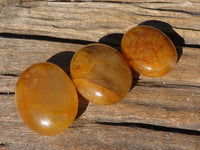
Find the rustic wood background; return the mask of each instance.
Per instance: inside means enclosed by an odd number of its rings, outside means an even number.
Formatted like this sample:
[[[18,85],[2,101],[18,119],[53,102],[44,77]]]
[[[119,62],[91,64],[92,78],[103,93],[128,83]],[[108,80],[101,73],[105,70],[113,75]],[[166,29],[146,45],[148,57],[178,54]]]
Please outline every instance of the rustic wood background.
[[[109,0],[105,1],[97,0],[44,0],[0,0],[0,149],[19,150],[31,150],[35,149],[48,150],[60,150],[65,149],[69,150],[73,149],[78,150],[102,150],[106,149],[133,150],[200,150],[200,0]],[[120,41],[123,34],[129,29],[140,24],[144,24],[153,26],[158,28],[167,34],[172,40],[176,46],[179,55],[179,59],[174,70],[167,75],[161,78],[148,78],[141,75],[135,77],[133,87],[125,99],[116,105],[106,106],[99,106],[88,102],[80,97],[79,115],[73,124],[64,132],[58,135],[49,137],[36,134],[26,127],[19,115],[15,102],[15,85],[19,76],[26,68],[34,63],[48,61],[57,64],[69,74],[69,66],[71,58],[76,51],[84,45],[95,42],[105,43],[114,47],[120,50]]]

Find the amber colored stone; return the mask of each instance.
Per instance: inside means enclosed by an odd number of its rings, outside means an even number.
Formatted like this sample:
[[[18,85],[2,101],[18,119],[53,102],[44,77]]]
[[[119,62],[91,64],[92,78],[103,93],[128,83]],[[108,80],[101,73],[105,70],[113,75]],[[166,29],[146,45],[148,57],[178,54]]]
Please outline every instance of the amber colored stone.
[[[160,77],[166,74],[172,70],[175,67],[177,59],[177,53],[174,45],[168,37],[158,29],[148,26],[141,25],[133,28],[126,32],[122,39],[121,46],[122,52],[131,67],[136,71],[141,74],[143,74],[150,77]]]
[[[71,63],[70,70],[72,79],[76,87],[79,92],[83,97],[91,102],[102,105],[114,104],[122,100],[128,93],[131,86],[132,80],[132,74],[130,69],[127,63],[120,53],[112,47],[102,44],[89,44],[78,51],[73,57]]]
[[[76,116],[78,109],[78,102],[77,93],[74,84],[68,76],[62,69],[55,65],[51,63],[43,62],[45,63],[41,63],[35,64],[31,66],[22,73],[17,83],[16,88],[16,102],[21,116],[26,125],[36,132],[43,135],[54,135],[59,133],[63,131],[70,126],[70,125],[74,120]]]

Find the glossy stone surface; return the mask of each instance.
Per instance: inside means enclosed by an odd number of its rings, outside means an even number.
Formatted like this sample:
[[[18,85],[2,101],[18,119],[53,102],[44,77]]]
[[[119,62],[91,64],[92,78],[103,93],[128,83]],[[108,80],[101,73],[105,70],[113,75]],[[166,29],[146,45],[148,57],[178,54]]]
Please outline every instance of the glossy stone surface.
[[[112,47],[106,45],[100,44],[89,44],[81,49],[73,56],[70,69],[72,79],[76,86],[80,94],[85,98],[91,102],[102,105],[114,104],[122,100],[128,93],[132,83],[132,76],[131,71],[127,63],[120,53]]]
[[[169,38],[163,33],[157,29],[154,28],[149,26],[145,26],[141,25],[133,28],[126,32],[122,39],[121,46],[122,52],[131,67],[136,71],[141,74],[143,74],[150,77],[160,77],[166,74],[172,70],[175,66],[177,61],[177,53],[175,47]]]
[[[21,75],[17,83],[16,88],[16,102],[21,116],[26,125],[34,131],[40,134],[45,135],[54,135],[59,133],[63,131],[70,126],[70,125],[74,120],[76,116],[78,109],[78,102],[77,93],[74,84],[65,72],[57,66],[51,63],[43,62],[45,63],[41,63],[35,64],[26,69]]]

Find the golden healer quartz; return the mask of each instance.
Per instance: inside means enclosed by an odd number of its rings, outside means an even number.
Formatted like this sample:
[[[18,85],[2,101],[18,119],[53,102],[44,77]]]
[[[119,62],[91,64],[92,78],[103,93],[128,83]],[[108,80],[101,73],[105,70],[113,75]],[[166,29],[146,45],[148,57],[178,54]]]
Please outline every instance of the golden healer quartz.
[[[77,89],[82,96],[89,101],[97,104],[104,105],[113,104],[118,102],[122,100],[126,96],[130,89],[132,82],[132,74],[130,69],[127,63],[120,53],[112,47],[102,44],[89,44],[78,51],[73,57],[71,63],[70,70],[72,79]]]
[[[122,52],[129,64],[133,69],[134,70],[139,73],[150,77],[160,77],[166,74],[172,70],[175,66],[177,61],[177,54],[175,46],[167,36],[159,30],[153,27],[141,25],[131,29],[127,32],[125,34],[122,39],[121,46]]]
[[[21,116],[26,125],[31,129],[36,132],[43,135],[54,135],[59,133],[63,131],[71,125],[75,118],[78,110],[78,102],[77,93],[74,85],[71,80],[68,76],[62,69],[55,65],[51,63],[44,62],[44,63],[35,64],[31,66],[22,73],[17,83],[16,88],[16,102]]]

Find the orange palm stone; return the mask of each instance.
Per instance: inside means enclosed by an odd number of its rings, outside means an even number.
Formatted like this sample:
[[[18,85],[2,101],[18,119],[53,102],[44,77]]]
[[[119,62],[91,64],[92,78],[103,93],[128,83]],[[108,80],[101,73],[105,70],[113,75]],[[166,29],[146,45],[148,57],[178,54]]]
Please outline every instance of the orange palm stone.
[[[172,70],[175,67],[177,59],[177,53],[175,47],[169,38],[163,33],[159,30],[155,28],[148,26],[141,25],[133,28],[126,32],[122,39],[121,46],[122,52],[129,64],[133,69],[139,73],[143,74],[150,77],[160,77],[166,74]]]
[[[54,135],[59,133],[63,131],[71,125],[75,118],[78,110],[78,102],[77,93],[74,84],[68,76],[62,69],[55,65],[51,63],[43,62],[45,63],[41,63],[35,64],[31,66],[22,73],[17,83],[16,88],[16,102],[21,116],[26,125],[36,132],[43,135]]]
[[[91,102],[102,105],[114,104],[122,100],[126,96],[130,89],[132,82],[132,74],[130,69],[127,63],[120,53],[112,47],[102,44],[89,44],[78,51],[73,57],[71,63],[70,70],[72,79],[77,89],[82,96]]]

